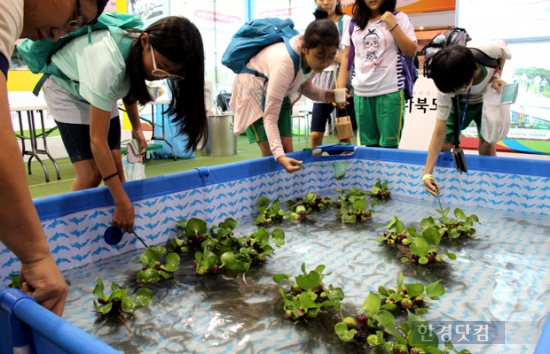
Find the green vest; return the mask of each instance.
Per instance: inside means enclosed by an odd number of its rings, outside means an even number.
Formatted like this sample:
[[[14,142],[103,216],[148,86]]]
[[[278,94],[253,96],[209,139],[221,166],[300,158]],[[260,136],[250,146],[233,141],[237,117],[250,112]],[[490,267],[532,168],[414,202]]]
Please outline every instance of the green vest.
[[[76,31],[72,32],[66,37],[59,39],[56,43],[47,38],[41,41],[37,41],[25,40],[17,46],[18,52],[25,61],[30,71],[34,73],[45,73],[39,81],[33,91],[34,95],[38,95],[40,89],[47,78],[52,75],[63,80],[70,80],[67,76],[51,63],[51,58],[55,52],[61,48],[67,43],[77,37],[85,35],[89,35],[91,31],[98,30],[109,30],[115,41],[123,57],[127,60],[133,41],[133,39],[123,35],[123,31],[119,29],[140,29],[144,26],[141,19],[138,15],[119,13],[102,13],[98,19],[98,22],[91,26],[86,26]]]

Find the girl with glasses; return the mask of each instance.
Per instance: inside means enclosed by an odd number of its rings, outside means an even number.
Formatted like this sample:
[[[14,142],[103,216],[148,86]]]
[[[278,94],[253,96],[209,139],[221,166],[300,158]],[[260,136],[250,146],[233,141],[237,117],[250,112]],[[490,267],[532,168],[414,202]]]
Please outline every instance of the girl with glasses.
[[[132,137],[140,142],[140,151],[145,151],[147,144],[141,126],[137,104],[144,105],[153,101],[145,81],[167,79],[171,94],[171,102],[164,113],[172,117],[179,134],[187,138],[186,149],[196,149],[197,145],[206,134],[206,118],[204,100],[204,50],[201,36],[197,28],[187,18],[172,16],[159,20],[144,30],[139,29],[123,30],[119,28],[93,31],[89,37],[87,33],[68,42],[51,57],[51,61],[69,80],[52,75],[44,84],[44,96],[50,112],[57,124],[64,144],[75,169],[76,176],[70,190],[74,191],[96,187],[103,181],[113,196],[115,207],[113,225],[127,232],[132,232],[134,223],[134,208],[122,185],[125,180],[120,150],[121,138],[121,125],[116,101],[122,99],[132,126]]]

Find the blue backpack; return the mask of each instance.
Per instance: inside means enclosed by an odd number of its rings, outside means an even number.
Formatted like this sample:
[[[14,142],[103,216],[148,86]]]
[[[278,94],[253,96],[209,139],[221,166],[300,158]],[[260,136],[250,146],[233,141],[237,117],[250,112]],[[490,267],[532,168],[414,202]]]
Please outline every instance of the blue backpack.
[[[267,82],[268,78],[263,74],[247,68],[246,65],[249,61],[254,56],[267,46],[280,42],[284,42],[294,64],[294,73],[297,74],[300,66],[300,57],[292,49],[289,43],[290,39],[299,34],[294,28],[294,24],[291,19],[284,20],[276,18],[266,18],[260,19],[252,20],[242,26],[233,36],[222,57],[222,64],[229,68],[236,73],[249,73],[262,78]],[[262,107],[264,106],[265,100],[265,92],[262,91]]]
[[[399,58],[402,64],[404,79],[405,77],[404,86],[404,96],[405,100],[413,99],[413,90],[414,84],[418,78],[418,73],[416,65],[418,61],[417,55],[412,58],[407,57],[399,50]],[[354,58],[355,50],[354,45],[352,40],[351,42],[351,36],[353,33],[355,25],[355,21],[352,19],[349,26],[350,40],[350,47],[348,59],[348,71],[351,70],[351,66],[353,62]],[[393,14],[395,15],[400,11],[394,11]]]

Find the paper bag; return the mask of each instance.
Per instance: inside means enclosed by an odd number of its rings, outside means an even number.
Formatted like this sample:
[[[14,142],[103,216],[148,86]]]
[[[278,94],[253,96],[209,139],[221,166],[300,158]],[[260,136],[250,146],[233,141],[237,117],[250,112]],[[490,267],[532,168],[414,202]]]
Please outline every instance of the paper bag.
[[[337,135],[339,140],[350,139],[354,137],[352,125],[351,120],[349,116],[346,116],[342,117],[337,117],[336,119],[335,126],[337,131]]]

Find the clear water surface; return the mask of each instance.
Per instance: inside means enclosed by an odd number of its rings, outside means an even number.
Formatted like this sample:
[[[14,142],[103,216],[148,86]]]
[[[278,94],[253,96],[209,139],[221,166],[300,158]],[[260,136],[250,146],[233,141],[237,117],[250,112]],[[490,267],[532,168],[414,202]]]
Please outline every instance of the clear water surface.
[[[131,262],[137,258],[143,249],[63,272],[72,285],[63,318],[124,353],[357,353],[366,351],[353,345],[340,342],[332,329],[337,320],[333,314],[324,314],[306,323],[295,324],[282,316],[282,303],[272,276],[278,273],[298,275],[303,261],[310,270],[323,263],[332,274],[325,278],[325,285],[332,284],[343,289],[346,314],[356,314],[370,290],[376,290],[379,285],[395,288],[398,273],[403,271],[405,283],[418,281],[425,284],[439,279],[448,291],[439,301],[431,301],[432,307],[425,317],[429,320],[454,321],[506,321],[506,345],[455,345],[458,349],[467,348],[473,353],[533,353],[550,307],[550,277],[548,273],[550,254],[547,219],[531,214],[515,214],[483,209],[464,209],[465,214],[477,214],[482,224],[476,224],[477,239],[457,247],[450,245],[444,246],[457,255],[457,260],[430,269],[401,263],[396,253],[376,243],[375,239],[395,215],[408,226],[418,226],[422,217],[437,216],[437,203],[429,204],[410,199],[390,200],[377,206],[371,220],[357,225],[341,224],[335,216],[335,209],[316,214],[311,222],[286,221],[280,227],[286,232],[286,245],[277,249],[275,255],[262,265],[246,274],[225,274],[196,276],[191,256],[184,257],[174,279],[149,286],[155,294],[150,307],[135,312],[134,318],[128,321],[132,334],[126,328],[99,321],[93,309],[95,278],[102,277],[109,295],[112,281],[127,289],[136,289],[135,274],[141,267]],[[251,219],[241,220],[235,234],[246,236],[255,230]]]

